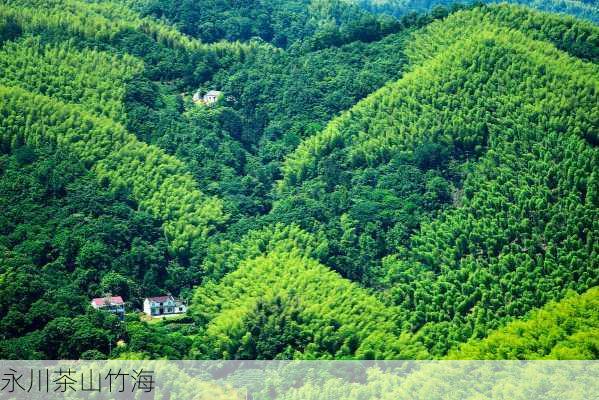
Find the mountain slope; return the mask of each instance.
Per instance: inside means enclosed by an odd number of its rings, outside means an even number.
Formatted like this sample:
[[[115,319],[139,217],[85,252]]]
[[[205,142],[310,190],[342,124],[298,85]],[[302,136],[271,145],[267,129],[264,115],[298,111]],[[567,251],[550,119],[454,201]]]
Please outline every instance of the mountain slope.
[[[402,155],[404,165],[413,166],[415,149],[429,143],[449,150],[441,164],[430,157],[420,168],[435,170],[450,186],[452,206],[438,214],[429,214],[395,255],[386,259],[382,267],[387,275],[382,284],[389,286],[388,296],[400,307],[400,320],[405,330],[417,331],[421,341],[436,355],[443,354],[451,346],[472,336],[478,337],[510,316],[519,316],[551,299],[560,298],[568,287],[581,291],[598,284],[595,262],[597,255],[597,148],[597,66],[579,61],[542,42],[532,40],[518,32],[493,27],[480,32],[459,36],[459,40],[396,82],[380,90],[334,121],[322,132],[303,142],[285,164],[279,207],[283,207],[289,194],[300,193],[317,201],[337,198],[354,189],[349,177],[359,171],[386,165],[403,168],[395,156]],[[431,42],[443,41],[446,31],[460,30],[461,17],[459,13],[438,24],[446,28],[432,30]],[[388,201],[390,212],[396,207]],[[339,219],[345,210],[336,211]],[[330,174],[332,164],[338,171]]]
[[[198,282],[199,276],[191,265],[191,257],[201,257],[207,235],[225,219],[220,200],[203,194],[183,163],[158,148],[141,142],[122,125],[130,120],[124,103],[131,97],[130,84],[146,75],[156,79],[190,79],[189,65],[193,60],[226,58],[233,63],[256,45],[227,44],[203,45],[151,20],[142,20],[133,12],[112,3],[33,1],[7,2],[0,3],[0,112],[1,182],[0,203],[7,205],[0,241],[0,325],[4,339],[0,351],[3,358],[106,358],[110,350],[113,338],[146,335],[144,346],[154,346],[153,356],[184,357],[188,340],[177,334],[163,342],[170,334],[134,324],[124,325],[106,315],[89,312],[89,298],[102,296],[109,292],[122,294],[129,306],[139,306],[141,297],[150,293],[179,292]],[[151,98],[145,87],[136,86],[146,102]]]
[[[217,284],[206,284],[195,293],[192,312],[198,323],[206,326],[205,331],[196,338],[196,357],[233,359],[316,358],[381,358],[388,357],[403,358],[426,357],[426,351],[420,346],[409,344],[409,337],[396,335],[393,310],[385,308],[383,304],[349,281],[343,279],[326,267],[295,252],[289,253],[271,251],[266,255],[248,259],[242,262],[235,271],[227,275]]]
[[[431,9],[437,6],[451,6],[456,3],[484,3],[488,4],[499,3],[509,3],[523,5],[547,12],[552,12],[572,15],[573,16],[590,20],[596,23],[599,23],[599,9],[593,0],[485,0],[478,2],[467,0],[459,2],[452,0],[356,0],[356,2],[366,9],[375,12],[380,12],[390,14],[399,17],[410,13],[423,11]]]
[[[470,341],[449,354],[448,358],[453,359],[567,359],[597,359],[599,355],[599,337],[597,333],[599,326],[599,316],[597,312],[599,305],[599,288],[595,287],[580,295],[572,294],[558,302],[551,302],[542,308],[531,313],[527,318],[510,323],[506,326],[491,333],[483,340]]]
[[[140,18],[139,14],[117,2],[110,1],[54,0],[2,0],[1,4],[0,15],[13,16],[28,32],[39,34],[44,31],[61,38],[67,35],[72,35],[87,39],[106,40],[111,41],[118,37],[119,33],[129,30],[138,30],[155,38],[157,42],[171,46],[187,48],[199,47],[199,42],[191,40],[174,29],[168,26],[153,20]]]
[[[145,73],[153,80],[184,81],[184,84],[196,83],[196,68],[210,60],[213,68],[201,73],[211,74],[224,63],[230,63],[238,61],[258,47],[272,49],[272,46],[257,42],[245,43],[236,43],[222,42],[211,44],[204,44],[183,34],[171,27],[148,17],[141,17],[139,13],[118,2],[106,0],[94,1],[70,0],[65,1],[45,0],[0,0],[0,21],[7,21],[18,30],[17,34],[41,36],[44,42],[59,43],[69,40],[73,41],[76,46],[110,50],[135,56],[145,61]]]
[[[213,198],[206,198],[198,189],[192,178],[187,174],[182,163],[158,149],[139,142],[115,122],[95,117],[75,106],[69,106],[42,96],[32,94],[16,88],[0,87],[0,97],[2,101],[0,108],[3,118],[1,125],[2,133],[0,140],[4,150],[24,144],[33,145],[49,143],[76,153],[84,163],[93,167],[100,179],[107,179],[113,188],[128,188],[136,201],[151,214],[165,220],[164,229],[174,251],[186,251],[194,239],[206,238],[211,224],[220,222],[223,218],[220,200]]]
[[[343,0],[262,0],[250,2],[202,0],[197,1],[149,0],[145,0],[136,5],[142,14],[169,21],[186,34],[198,38],[203,42],[210,43],[225,39],[231,41],[239,40],[246,41],[254,37],[258,37],[279,47],[285,48],[303,40],[321,37],[349,42],[351,37],[361,34],[365,37],[378,38],[398,27],[397,20],[384,16],[375,16],[365,12],[358,7]]]
[[[569,17],[552,15],[531,10],[521,7],[502,4],[497,6],[479,7],[466,11],[459,11],[451,15],[451,23],[445,24],[436,22],[429,25],[423,30],[427,34],[415,36],[416,41],[408,50],[413,62],[417,64],[435,55],[440,51],[462,39],[465,35],[469,35],[484,30],[495,30],[499,28],[519,31],[534,39],[549,42],[561,50],[566,52],[572,56],[597,63],[599,59],[599,40],[597,36],[597,26],[589,22],[577,20]]]
[[[597,28],[590,23],[511,6],[483,6],[450,14],[444,9],[398,21],[373,16],[343,2],[309,1],[243,2],[178,2],[151,0],[69,1],[9,0],[0,2],[0,200],[7,211],[0,228],[0,336],[0,355],[5,358],[151,357],[184,358],[439,358],[466,341],[476,340],[550,302],[597,285],[599,174]],[[89,298],[112,293],[124,295],[129,311],[139,307],[142,298],[167,292],[189,299],[194,294],[188,317],[168,323],[147,324],[133,311],[124,322],[89,308]],[[590,328],[572,338],[569,350],[542,353],[554,357],[588,357],[596,332]],[[166,24],[176,21],[201,38],[205,28],[224,28],[214,39],[265,36],[245,43],[203,43]],[[221,89],[226,95],[211,108],[192,103],[191,92]],[[219,27],[204,26],[213,15],[223,16]],[[124,346],[112,346],[117,338],[126,341]]]
[[[181,274],[172,274],[178,262],[170,255],[160,221],[137,209],[123,192],[115,192],[98,185],[97,179],[72,152],[53,149],[47,146],[32,147],[22,146],[15,149],[12,155],[0,155],[0,260],[0,331],[2,335],[0,354],[3,359],[64,359],[105,357],[109,354],[113,335],[126,336],[126,329],[115,316],[93,314],[86,311],[90,298],[103,296],[107,292],[119,293],[127,301],[138,303],[143,293],[166,290],[180,284]]]
[[[66,103],[81,104],[90,113],[109,118],[119,122],[125,122],[125,110],[124,103],[126,83],[143,70],[143,64],[140,60],[130,56],[116,56],[106,52],[99,52],[88,50],[79,51],[71,44],[67,43],[55,46],[42,44],[39,38],[29,38],[19,42],[7,42],[0,51],[0,68],[2,72],[0,83],[5,86],[19,86],[31,92],[49,96]]]
[[[134,12],[120,4],[112,2],[90,2],[71,0],[67,2],[19,0],[0,5],[0,17],[17,27],[13,43],[7,42],[0,51],[3,62],[2,78],[3,110],[7,118],[3,120],[2,144],[5,151],[26,143],[30,145],[49,143],[71,149],[104,180],[108,180],[113,188],[130,191],[134,200],[153,215],[164,220],[165,234],[171,242],[172,250],[187,257],[193,241],[207,236],[210,229],[205,224],[207,218],[218,224],[224,219],[221,200],[201,194],[184,164],[155,147],[140,142],[121,125],[127,120],[125,105],[129,82],[138,78],[150,66],[158,64],[160,71],[168,70],[171,79],[186,72],[181,60],[220,56],[230,59],[242,58],[245,52],[251,52],[254,45],[226,44],[204,45],[150,19],[142,19]],[[115,49],[131,49],[141,57],[115,56]],[[109,50],[104,52],[80,48],[86,41]],[[133,45],[126,36],[137,30],[147,36],[134,36]],[[169,63],[164,64],[165,58],[178,65],[171,70]],[[140,42],[145,44],[143,52],[135,51]],[[46,119],[40,120],[40,115],[45,115]]]

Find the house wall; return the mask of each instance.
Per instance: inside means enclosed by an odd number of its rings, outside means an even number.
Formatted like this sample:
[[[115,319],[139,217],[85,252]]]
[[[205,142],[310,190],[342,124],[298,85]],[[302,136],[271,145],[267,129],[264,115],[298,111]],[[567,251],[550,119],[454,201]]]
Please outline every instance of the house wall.
[[[144,302],[144,313],[150,316],[151,316],[151,309],[150,302],[146,299]]]

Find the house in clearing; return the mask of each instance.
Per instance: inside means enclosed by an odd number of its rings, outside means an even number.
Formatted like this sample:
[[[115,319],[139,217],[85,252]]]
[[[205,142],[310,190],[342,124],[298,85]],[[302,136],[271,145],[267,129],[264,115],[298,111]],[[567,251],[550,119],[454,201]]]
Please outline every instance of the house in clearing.
[[[202,96],[200,91],[198,91],[194,94],[193,98],[193,102],[197,104],[212,105],[214,105],[220,98],[223,94],[221,91],[212,90]]]
[[[151,317],[161,317],[187,313],[187,308],[186,304],[170,295],[165,296],[149,297],[144,300],[144,313]]]
[[[120,319],[124,319],[125,309],[125,305],[123,300],[121,296],[113,296],[109,295],[101,298],[95,298],[91,300],[91,306],[95,309],[109,312],[114,313],[118,315]]]

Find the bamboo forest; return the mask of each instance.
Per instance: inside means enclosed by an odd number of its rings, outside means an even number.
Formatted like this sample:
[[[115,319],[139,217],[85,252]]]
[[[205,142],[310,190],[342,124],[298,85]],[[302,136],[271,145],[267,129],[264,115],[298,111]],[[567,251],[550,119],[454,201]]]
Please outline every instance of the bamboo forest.
[[[0,0],[0,360],[40,360],[598,360],[599,354],[599,5],[594,0],[502,1],[387,0]]]

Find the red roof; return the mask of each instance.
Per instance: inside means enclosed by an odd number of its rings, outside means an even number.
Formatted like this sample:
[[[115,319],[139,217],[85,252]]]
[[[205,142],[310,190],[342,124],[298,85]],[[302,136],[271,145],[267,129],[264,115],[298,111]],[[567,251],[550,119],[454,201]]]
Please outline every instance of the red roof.
[[[166,295],[168,296],[163,296],[149,297],[148,300],[152,302],[162,303],[172,299],[174,300],[175,299],[171,296]]]
[[[124,304],[124,302],[121,296],[113,296],[115,297],[110,297],[94,298],[92,301],[93,304],[100,307],[102,306],[111,305],[119,305]]]

